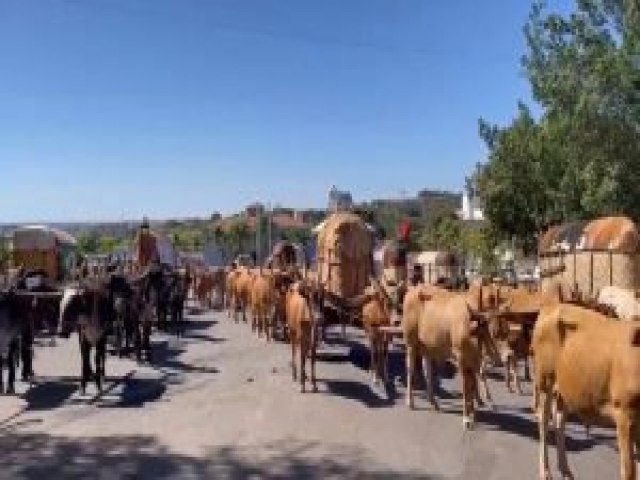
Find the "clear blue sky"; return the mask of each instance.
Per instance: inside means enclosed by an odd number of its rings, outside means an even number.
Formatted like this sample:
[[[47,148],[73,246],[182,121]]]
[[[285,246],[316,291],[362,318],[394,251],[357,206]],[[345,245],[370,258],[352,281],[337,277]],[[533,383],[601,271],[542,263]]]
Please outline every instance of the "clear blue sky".
[[[465,174],[485,155],[476,128],[480,115],[502,123],[512,118],[518,98],[529,99],[529,90],[518,61],[524,50],[522,28],[530,7],[528,0],[313,0],[0,0],[0,166],[2,170],[0,221],[81,220],[206,215],[213,211],[232,212],[255,200],[298,206],[323,206],[331,183],[352,191],[356,200],[412,194],[423,188],[461,190]]]

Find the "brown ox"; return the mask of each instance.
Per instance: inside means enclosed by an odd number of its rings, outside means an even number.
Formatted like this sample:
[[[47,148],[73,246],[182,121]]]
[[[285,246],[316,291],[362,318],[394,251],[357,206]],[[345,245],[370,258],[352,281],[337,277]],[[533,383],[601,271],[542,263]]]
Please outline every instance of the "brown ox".
[[[501,362],[505,365],[505,380],[508,390],[512,393],[514,385],[518,394],[522,394],[520,379],[517,372],[518,361],[522,361],[524,365],[524,377],[526,382],[530,380],[529,360],[532,330],[541,308],[545,305],[555,305],[563,301],[570,301],[575,302],[577,297],[567,284],[559,281],[551,281],[546,284],[544,290],[538,292],[520,287],[516,288],[504,287],[499,288],[498,295],[504,302],[499,314],[492,317],[490,321],[490,332],[499,354]]]
[[[255,276],[251,286],[250,297],[250,303],[252,315],[252,330],[257,332],[259,338],[264,333],[268,342],[271,340],[273,332],[273,311],[275,295],[274,279],[271,273],[263,272]]]
[[[389,339],[380,330],[381,327],[390,326],[394,315],[392,302],[391,298],[377,280],[372,279],[371,284],[360,298],[353,301],[362,305],[362,322],[369,343],[370,351],[370,362],[369,369],[373,382],[377,384],[380,380],[384,382],[388,381],[387,368],[387,361]]]
[[[297,371],[296,356],[299,352],[300,379],[301,393],[305,393],[306,381],[306,360],[309,359],[311,364],[311,381],[313,392],[317,391],[315,368],[317,343],[316,321],[317,311],[316,306],[320,304],[316,297],[320,293],[317,289],[304,282],[297,282],[288,291],[286,297],[286,316],[291,346],[292,358],[291,364],[293,380],[297,382]]]
[[[242,319],[246,324],[247,320],[247,310],[249,306],[250,294],[254,276],[253,272],[247,268],[242,267],[239,271],[239,273],[234,282],[234,297],[235,299],[234,318],[237,322],[238,313],[241,313]]]
[[[482,350],[496,354],[495,347],[490,337],[485,319],[479,314],[489,307],[493,307],[496,302],[495,292],[489,287],[474,286],[468,293],[463,294],[450,292],[434,286],[424,285],[410,290],[405,297],[403,327],[406,348],[407,384],[407,405],[413,409],[413,372],[418,354],[422,357],[427,383],[428,397],[433,406],[438,410],[438,406],[434,393],[434,378],[431,363],[453,359],[463,377],[463,427],[468,428],[473,425],[474,407],[474,398],[481,404],[476,379],[481,378],[487,400],[491,398],[482,366]]]
[[[213,286],[213,277],[210,272],[203,271],[195,275],[195,285],[194,289],[195,293],[195,296],[199,303],[201,307],[206,308],[211,308],[212,304],[211,297]]]
[[[547,448],[547,432],[554,395],[556,408],[555,421],[559,468],[564,478],[572,478],[567,459],[564,434],[566,415],[570,412],[575,413],[588,424],[612,421],[616,425],[620,456],[621,479],[636,479],[633,440],[638,440],[640,411],[640,328],[633,322],[621,322],[610,319],[596,312],[572,305],[543,306],[533,332],[533,339],[535,395],[537,400],[540,440],[540,453],[539,466],[541,478],[550,478]]]
[[[227,310],[228,317],[231,319],[237,307],[236,292],[236,283],[240,275],[240,270],[235,267],[228,271],[226,277],[225,286],[226,290],[225,295],[225,306]]]

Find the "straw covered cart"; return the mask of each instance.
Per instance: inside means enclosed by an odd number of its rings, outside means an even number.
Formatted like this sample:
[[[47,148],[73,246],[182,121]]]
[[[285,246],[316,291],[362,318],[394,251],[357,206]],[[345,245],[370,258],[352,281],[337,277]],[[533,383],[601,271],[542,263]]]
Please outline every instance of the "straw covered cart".
[[[343,325],[358,323],[361,309],[354,306],[352,301],[363,294],[373,273],[373,247],[372,236],[367,226],[360,217],[352,213],[341,212],[332,214],[324,223],[318,233],[317,242],[317,279],[324,286],[325,298],[325,318],[333,318]]]
[[[25,226],[17,229],[13,232],[11,253],[12,263],[15,268],[22,268],[27,271],[39,270],[45,273],[50,280],[55,282],[62,279],[69,274],[72,267],[76,260],[77,252],[77,241],[69,234],[61,230],[40,226]]]
[[[603,217],[591,221],[570,223],[552,227],[539,238],[539,260],[541,275],[542,289],[551,282],[559,282],[570,287],[575,294],[586,300],[593,300],[604,286],[611,285],[633,290],[638,289],[640,278],[640,236],[637,228],[633,221],[625,217]]]

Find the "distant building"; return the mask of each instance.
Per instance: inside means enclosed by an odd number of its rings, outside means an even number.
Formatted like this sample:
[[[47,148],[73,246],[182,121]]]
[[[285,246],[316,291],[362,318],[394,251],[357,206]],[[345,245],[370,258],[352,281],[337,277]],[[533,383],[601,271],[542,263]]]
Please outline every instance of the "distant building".
[[[476,221],[480,222],[485,220],[484,212],[481,207],[481,202],[475,185],[471,178],[467,177],[465,183],[465,189],[462,196],[462,202],[461,209],[457,212],[460,219],[464,221]]]
[[[350,192],[344,191],[340,191],[333,185],[329,191],[328,200],[328,211],[332,213],[338,212],[349,211],[353,208],[353,200]]]
[[[263,204],[259,203],[255,203],[250,205],[245,208],[245,215],[248,217],[252,218],[257,217],[264,214],[265,212],[265,208]]]

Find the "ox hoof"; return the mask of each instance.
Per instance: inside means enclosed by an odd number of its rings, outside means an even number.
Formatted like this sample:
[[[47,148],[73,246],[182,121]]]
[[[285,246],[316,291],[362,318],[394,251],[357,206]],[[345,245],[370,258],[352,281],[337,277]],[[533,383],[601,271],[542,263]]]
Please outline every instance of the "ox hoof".
[[[563,480],[574,480],[574,477],[570,470],[568,470],[561,471],[561,472]]]
[[[470,417],[463,417],[463,426],[464,430],[468,431],[472,430],[474,426],[474,422],[472,418]]]

